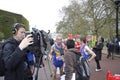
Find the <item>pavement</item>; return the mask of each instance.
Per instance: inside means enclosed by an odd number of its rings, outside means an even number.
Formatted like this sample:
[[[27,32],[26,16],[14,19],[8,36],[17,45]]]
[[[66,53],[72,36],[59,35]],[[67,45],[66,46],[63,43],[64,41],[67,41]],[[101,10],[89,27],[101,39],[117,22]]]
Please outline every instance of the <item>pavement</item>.
[[[113,74],[111,75],[120,74],[120,58],[118,57],[114,57],[114,59],[111,58],[107,59],[106,56],[108,55],[103,54],[102,56],[102,60],[100,62],[100,66],[101,64],[102,71],[97,72],[95,71],[96,67],[96,64],[94,60],[91,62],[90,63],[91,72],[91,76],[90,80],[108,80],[106,79],[107,77],[107,72],[109,71]]]

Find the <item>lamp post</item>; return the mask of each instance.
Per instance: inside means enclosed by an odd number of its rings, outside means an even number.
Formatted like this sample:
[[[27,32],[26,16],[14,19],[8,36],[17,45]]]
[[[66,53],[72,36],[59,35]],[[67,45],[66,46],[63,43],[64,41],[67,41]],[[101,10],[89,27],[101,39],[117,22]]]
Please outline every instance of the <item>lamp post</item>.
[[[120,0],[115,0],[116,10],[116,35],[117,43],[119,41],[118,34],[118,16],[119,6]]]

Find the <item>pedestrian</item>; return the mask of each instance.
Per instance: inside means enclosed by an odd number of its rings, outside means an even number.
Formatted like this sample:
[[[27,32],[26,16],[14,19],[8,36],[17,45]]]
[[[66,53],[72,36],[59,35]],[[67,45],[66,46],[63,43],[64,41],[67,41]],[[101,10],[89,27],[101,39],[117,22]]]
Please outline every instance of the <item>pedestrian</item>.
[[[93,49],[93,51],[94,51],[96,55],[95,60],[96,64],[96,68],[95,71],[101,71],[102,70],[100,65],[100,61],[102,56],[103,42],[104,41],[102,37],[100,36],[99,36],[95,46]]]
[[[111,55],[113,59],[113,55],[114,45],[111,40],[108,40],[106,45],[108,54],[107,53],[107,58],[111,57]]]
[[[65,66],[66,71],[65,76],[65,80],[89,80],[90,79],[89,70],[89,65],[87,61],[86,62],[85,57],[84,59],[82,55],[81,57],[80,51],[79,51],[74,47],[75,45],[75,41],[72,39],[68,39],[66,44],[67,48],[67,49],[64,56],[64,61],[66,65]]]
[[[53,71],[53,80],[54,80],[58,77],[56,77],[57,68],[59,68],[60,72],[60,76],[64,75],[63,74],[63,69],[64,59],[63,58],[65,45],[62,43],[62,36],[60,35],[59,34],[56,38],[56,42],[52,45],[51,50],[49,54],[50,60],[52,60],[52,65],[53,63],[52,67]]]
[[[89,61],[87,62],[89,62],[95,58],[96,56],[96,54],[92,51],[93,50],[89,48],[86,43],[86,37],[81,37],[80,39],[81,45],[80,50],[83,57]]]
[[[72,78],[73,73],[76,73],[76,76],[77,76],[77,69],[75,68],[75,63],[76,63],[76,56],[75,53],[72,52],[71,51],[74,51],[79,53],[79,51],[73,47],[75,46],[75,41],[71,39],[69,39],[67,40],[66,45],[67,46],[67,51],[65,52],[65,55],[64,55],[64,61],[66,65],[65,66],[66,73],[65,73],[65,80],[71,80]],[[77,77],[76,78],[77,78]]]
[[[34,79],[32,78],[32,74],[31,70],[29,66],[27,57],[28,57],[26,49],[29,45],[33,44],[33,40],[32,36],[31,38],[32,34],[25,36],[25,25],[21,23],[16,23],[12,26],[12,30],[13,36],[7,39],[6,42],[7,42],[4,47],[3,50],[3,57],[5,65],[6,70],[5,73],[4,80],[30,80]],[[29,59],[31,59],[30,56]]]

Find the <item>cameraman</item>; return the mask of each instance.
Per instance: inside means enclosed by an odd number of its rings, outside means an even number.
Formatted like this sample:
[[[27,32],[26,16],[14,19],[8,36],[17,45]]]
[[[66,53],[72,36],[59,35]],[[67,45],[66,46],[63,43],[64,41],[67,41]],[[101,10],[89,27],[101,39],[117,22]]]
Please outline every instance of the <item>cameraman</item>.
[[[21,23],[15,23],[13,26],[12,32],[13,34],[14,35],[6,40],[7,42],[4,47],[3,50],[3,57],[5,65],[5,69],[6,68],[4,80],[32,80],[32,73],[28,64],[27,56],[27,52],[26,47],[27,47],[32,44],[33,44],[33,40],[32,36],[31,38],[32,34],[28,35],[25,37],[25,25]]]

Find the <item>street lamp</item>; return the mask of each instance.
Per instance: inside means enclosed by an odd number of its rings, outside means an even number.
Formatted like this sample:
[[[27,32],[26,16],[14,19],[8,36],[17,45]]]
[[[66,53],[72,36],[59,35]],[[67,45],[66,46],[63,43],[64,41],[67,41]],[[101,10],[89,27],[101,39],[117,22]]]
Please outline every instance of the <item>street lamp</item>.
[[[118,16],[119,6],[120,0],[115,0],[116,10],[116,35],[117,43],[119,41],[118,34]]]

